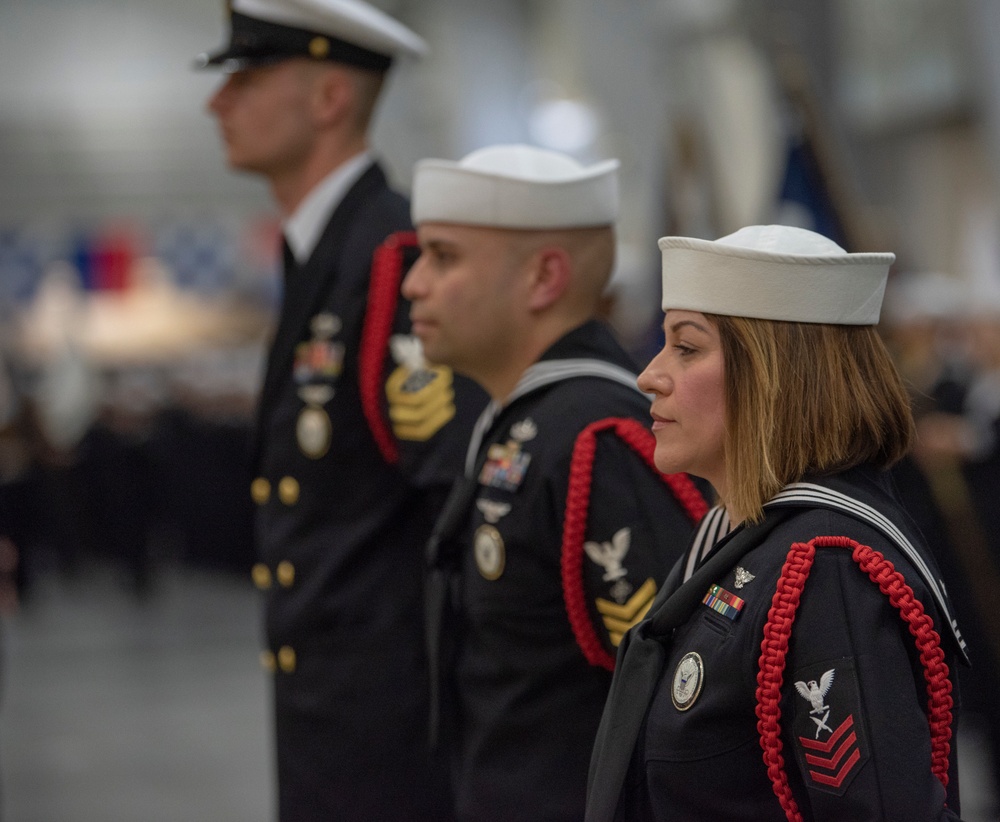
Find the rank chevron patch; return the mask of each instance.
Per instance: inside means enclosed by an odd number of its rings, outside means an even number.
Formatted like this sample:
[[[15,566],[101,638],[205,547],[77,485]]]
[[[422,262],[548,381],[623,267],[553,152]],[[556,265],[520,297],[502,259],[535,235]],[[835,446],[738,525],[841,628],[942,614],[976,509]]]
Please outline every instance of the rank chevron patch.
[[[597,609],[602,616],[612,644],[617,648],[625,632],[643,619],[650,608],[657,591],[656,582],[651,578],[646,580],[643,584],[625,603],[621,604],[598,597],[595,601]]]
[[[449,368],[436,366],[413,371],[401,365],[390,376],[385,386],[389,407],[389,416],[396,436],[401,440],[426,441],[454,417],[455,411],[452,373]]]
[[[869,756],[868,746],[864,735],[860,695],[853,660],[849,657],[811,665],[797,670],[790,679],[795,691],[793,728],[796,754],[809,789],[842,796]]]
[[[859,761],[861,756],[854,727],[854,717],[850,714],[832,734],[826,742],[821,742],[805,737],[799,737],[799,742],[802,747],[813,752],[804,754],[805,761],[810,766],[809,775],[816,784],[839,789],[854,767]]]

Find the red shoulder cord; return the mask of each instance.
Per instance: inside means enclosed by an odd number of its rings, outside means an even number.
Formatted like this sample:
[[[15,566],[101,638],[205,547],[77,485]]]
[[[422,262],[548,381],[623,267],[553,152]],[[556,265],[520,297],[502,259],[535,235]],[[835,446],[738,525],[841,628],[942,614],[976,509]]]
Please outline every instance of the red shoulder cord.
[[[397,307],[405,249],[417,245],[416,233],[407,231],[393,233],[375,250],[372,262],[367,303],[359,351],[359,390],[363,413],[383,459],[390,464],[398,462],[398,447],[382,409],[381,392],[384,381],[385,358]]]
[[[805,583],[811,570],[817,547],[844,547],[852,550],[852,558],[889,599],[915,639],[927,684],[929,722],[931,737],[931,771],[947,788],[953,703],[948,668],[932,621],[902,576],[881,553],[846,537],[817,537],[809,542],[793,544],[786,558],[765,626],[759,665],[756,715],[764,761],[775,792],[789,822],[800,822],[803,818],[789,787],[782,754],[780,694],[790,634]]]
[[[589,510],[592,473],[598,432],[610,430],[629,446],[669,488],[691,521],[696,523],[707,513],[708,505],[687,474],[662,474],[654,464],[655,438],[648,427],[632,418],[607,418],[589,424],[577,437],[572,455],[563,531],[561,559],[562,586],[567,614],[577,642],[588,662],[592,665],[614,670],[615,657],[607,652],[598,637],[588,613],[583,582],[583,560],[585,536]]]

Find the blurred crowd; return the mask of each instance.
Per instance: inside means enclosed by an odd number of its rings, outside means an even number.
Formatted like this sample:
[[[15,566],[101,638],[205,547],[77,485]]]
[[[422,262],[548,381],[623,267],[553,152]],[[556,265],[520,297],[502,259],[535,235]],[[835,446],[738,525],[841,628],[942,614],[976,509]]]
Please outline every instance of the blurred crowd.
[[[47,572],[74,574],[94,558],[113,563],[126,584],[141,594],[150,588],[157,562],[178,561],[244,572],[252,565],[247,450],[268,315],[260,308],[226,299],[203,299],[176,287],[165,269],[151,258],[138,262],[128,288],[87,291],[70,265],[55,265],[46,273],[31,301],[6,311],[0,347],[0,607],[8,610],[30,593],[33,582]]]
[[[911,391],[919,438],[911,459],[896,468],[897,480],[910,511],[935,549],[964,634],[972,651],[972,669],[959,669],[963,709],[982,716],[996,762],[1000,751],[1000,704],[995,697],[1000,683],[1000,615],[994,602],[1000,586],[1000,339],[1000,299],[992,290],[973,285],[955,276],[938,273],[921,273],[890,278],[881,325]],[[995,789],[1000,789],[1000,774],[994,766]]]

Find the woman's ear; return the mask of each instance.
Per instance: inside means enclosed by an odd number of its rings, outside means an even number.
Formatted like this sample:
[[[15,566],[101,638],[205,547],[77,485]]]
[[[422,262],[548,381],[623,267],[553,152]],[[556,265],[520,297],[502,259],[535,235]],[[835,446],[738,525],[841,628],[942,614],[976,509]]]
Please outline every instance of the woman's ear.
[[[529,307],[536,311],[544,310],[560,300],[569,288],[572,278],[572,258],[568,251],[562,247],[553,245],[542,247],[532,257],[530,263],[532,267],[529,300]]]

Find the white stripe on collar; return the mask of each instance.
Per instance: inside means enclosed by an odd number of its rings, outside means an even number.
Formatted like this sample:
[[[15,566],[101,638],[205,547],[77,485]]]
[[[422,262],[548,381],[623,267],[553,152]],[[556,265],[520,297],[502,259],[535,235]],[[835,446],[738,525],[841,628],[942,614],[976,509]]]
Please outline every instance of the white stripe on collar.
[[[920,554],[895,524],[876,509],[850,496],[826,487],[810,483],[792,483],[784,488],[763,506],[767,508],[789,503],[804,503],[838,509],[870,524],[894,543],[913,565],[928,587],[944,619],[948,621],[963,654],[966,650],[966,644],[952,615],[945,596],[943,581],[936,578]]]
[[[687,554],[683,581],[687,581],[719,540],[729,532],[730,524],[728,514],[723,506],[715,506],[703,517]]]
[[[943,581],[936,578],[922,556],[894,523],[874,508],[855,498],[826,487],[810,483],[792,483],[784,488],[770,500],[764,504],[765,508],[779,507],[785,504],[804,503],[809,506],[830,508],[842,511],[873,526],[897,546],[912,564],[929,589],[944,619],[947,621],[963,655],[967,647],[945,597]],[[729,527],[728,517],[721,506],[716,506],[703,518],[686,558],[684,578],[685,583],[692,576],[720,539],[728,533]]]

